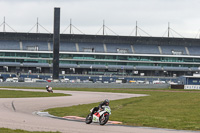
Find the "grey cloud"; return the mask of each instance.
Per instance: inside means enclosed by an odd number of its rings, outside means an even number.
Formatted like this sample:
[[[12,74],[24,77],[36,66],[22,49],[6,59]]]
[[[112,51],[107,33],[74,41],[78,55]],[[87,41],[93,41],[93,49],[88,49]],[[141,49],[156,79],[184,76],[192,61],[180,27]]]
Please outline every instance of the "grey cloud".
[[[6,22],[18,31],[23,32],[30,30],[31,26],[35,24],[38,16],[39,18],[39,23],[52,32],[53,20],[53,7],[61,7],[61,31],[63,31],[69,24],[70,17],[72,19],[72,23],[79,28],[85,33],[91,34],[95,34],[99,30],[102,25],[102,21],[105,20],[106,25],[120,35],[129,35],[135,26],[135,22],[138,21],[138,26],[139,26],[153,36],[160,36],[164,33],[167,28],[167,23],[170,22],[173,29],[187,37],[194,37],[199,27],[200,17],[198,14],[200,10],[198,6],[199,2],[198,0],[142,0],[99,0],[42,0],[38,1],[32,0],[0,0],[0,25],[3,21],[3,17],[6,16]],[[2,27],[0,27],[1,32]]]

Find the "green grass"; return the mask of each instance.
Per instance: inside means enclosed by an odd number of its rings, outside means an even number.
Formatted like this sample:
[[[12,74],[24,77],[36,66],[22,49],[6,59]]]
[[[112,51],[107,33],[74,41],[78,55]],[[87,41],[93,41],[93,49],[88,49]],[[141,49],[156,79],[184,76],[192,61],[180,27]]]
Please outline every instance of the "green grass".
[[[35,97],[48,97],[63,96],[69,96],[68,94],[56,93],[39,92],[34,92],[22,91],[6,90],[0,90],[0,98],[20,98]],[[32,132],[18,129],[14,130],[6,128],[0,128],[0,133],[61,133],[59,132]]]
[[[125,99],[112,101],[110,102],[110,106],[112,110],[112,115],[110,116],[110,120],[119,121],[123,122],[124,125],[139,126],[151,127],[166,128],[172,129],[191,130],[200,130],[200,95],[199,91],[187,92],[189,91],[177,92],[180,90],[176,90],[173,92],[169,92],[170,90],[167,92],[157,89],[156,91],[140,89],[94,89],[96,91],[119,92],[128,93],[147,94],[151,96]],[[96,103],[92,104],[86,105],[81,105],[69,107],[49,109],[44,111],[48,111],[51,114],[58,116],[66,116],[73,115],[82,117],[86,117],[92,107],[96,106],[100,103]],[[84,89],[75,89],[78,90],[86,90]],[[92,89],[85,89],[91,91]]]
[[[36,97],[48,97],[63,96],[69,96],[69,94],[57,93],[40,92],[35,92],[23,91],[7,90],[0,90],[0,98],[21,98]]]
[[[61,133],[59,132],[46,132],[34,131],[34,132],[22,130],[18,129],[14,130],[6,128],[0,128],[0,133]]]
[[[132,98],[119,100],[111,101],[110,106],[112,110],[112,115],[110,116],[110,120],[122,121],[124,125],[154,127],[173,129],[190,130],[200,130],[200,91],[177,90],[167,89],[133,89],[129,88],[125,89],[112,89],[106,88],[102,89],[90,88],[54,88],[54,90],[61,90],[84,91],[90,91],[105,92],[124,93],[147,94],[151,96]],[[69,107],[49,109],[44,111],[48,111],[51,114],[58,116],[65,116],[72,115],[84,117],[88,114],[90,109],[95,106],[98,106],[99,103],[88,104]],[[43,88],[37,88],[40,89],[45,89]],[[27,88],[26,86],[22,88]]]

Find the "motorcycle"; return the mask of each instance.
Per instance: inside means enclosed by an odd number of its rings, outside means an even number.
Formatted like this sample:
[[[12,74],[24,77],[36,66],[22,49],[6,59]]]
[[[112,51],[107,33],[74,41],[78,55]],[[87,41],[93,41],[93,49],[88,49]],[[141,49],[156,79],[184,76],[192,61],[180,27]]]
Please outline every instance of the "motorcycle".
[[[48,87],[47,90],[48,92],[53,93],[53,91],[52,87]]]
[[[88,114],[87,118],[86,116],[86,122],[85,120],[86,124],[89,124],[93,122],[95,123],[99,123],[100,125],[104,125],[108,122],[109,118],[109,117],[111,114],[111,110],[109,106],[104,106],[103,108],[105,109],[101,110],[103,111],[99,110],[92,115],[92,113]],[[89,111],[91,112],[94,110],[92,109]]]

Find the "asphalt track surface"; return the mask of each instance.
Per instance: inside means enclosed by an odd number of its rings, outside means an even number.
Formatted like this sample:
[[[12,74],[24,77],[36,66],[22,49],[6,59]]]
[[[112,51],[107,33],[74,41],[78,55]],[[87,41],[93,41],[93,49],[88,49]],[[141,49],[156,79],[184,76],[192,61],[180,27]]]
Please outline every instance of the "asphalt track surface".
[[[0,98],[0,127],[15,129],[19,129],[31,131],[59,131],[65,133],[123,133],[194,133],[194,131],[173,130],[156,128],[140,127],[125,126],[117,125],[110,125],[108,124],[104,126],[100,126],[99,124],[86,124],[83,122],[65,120],[61,119],[57,119],[49,117],[42,117],[36,114],[35,112],[50,108],[59,107],[63,107],[82,104],[87,104],[92,103],[99,102],[107,98],[111,100],[121,99],[133,97],[146,96],[142,94],[136,94],[114,93],[92,92],[68,91],[64,91],[54,90],[54,93],[60,93],[71,94],[72,96],[53,97],[31,98]],[[24,89],[20,89],[24,91],[37,91],[44,92],[45,90]],[[0,89],[6,89],[5,87]],[[18,89],[13,89],[14,90],[20,90]]]

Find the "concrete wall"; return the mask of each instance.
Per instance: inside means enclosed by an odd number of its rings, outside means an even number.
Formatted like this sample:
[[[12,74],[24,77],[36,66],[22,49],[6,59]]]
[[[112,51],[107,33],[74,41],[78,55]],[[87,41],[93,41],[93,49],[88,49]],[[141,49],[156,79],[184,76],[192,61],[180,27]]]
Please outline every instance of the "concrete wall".
[[[57,87],[74,88],[168,88],[171,86],[168,84],[134,84],[126,83],[122,84],[112,83],[30,83],[20,82],[16,83],[10,82],[2,82],[0,85],[2,87],[44,87],[45,90],[46,85],[48,85],[52,87]]]

